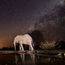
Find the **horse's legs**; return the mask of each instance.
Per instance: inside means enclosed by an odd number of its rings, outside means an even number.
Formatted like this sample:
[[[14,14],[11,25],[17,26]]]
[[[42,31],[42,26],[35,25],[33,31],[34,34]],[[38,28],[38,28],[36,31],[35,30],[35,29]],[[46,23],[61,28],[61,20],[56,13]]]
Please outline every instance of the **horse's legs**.
[[[16,51],[16,42],[14,40],[14,48]]]
[[[29,50],[31,50],[30,44],[29,46]]]
[[[22,49],[23,52],[24,50],[23,45],[21,45]]]
[[[30,45],[30,50],[34,51],[32,50],[34,50],[32,44],[30,43],[29,47]]]
[[[21,41],[20,44],[20,51],[22,47],[22,51],[24,51],[24,49]]]
[[[21,46],[19,46],[20,51],[21,50]]]

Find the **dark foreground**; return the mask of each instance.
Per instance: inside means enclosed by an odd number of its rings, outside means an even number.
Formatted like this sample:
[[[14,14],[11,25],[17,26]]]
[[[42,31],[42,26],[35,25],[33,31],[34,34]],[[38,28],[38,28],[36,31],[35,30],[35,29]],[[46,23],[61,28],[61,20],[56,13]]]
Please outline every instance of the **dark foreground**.
[[[43,51],[37,51],[36,53],[34,52],[28,51],[24,52],[18,51],[20,52],[8,51],[0,51],[0,65],[65,65],[65,56],[63,55],[64,51],[57,51],[51,50],[53,51],[44,50],[46,51],[41,52]],[[63,54],[59,55],[61,54],[57,54],[61,52]],[[28,53],[27,54],[27,52],[28,52]],[[44,54],[44,52],[45,52],[45,53]],[[55,53],[54,54],[54,52],[55,52]]]

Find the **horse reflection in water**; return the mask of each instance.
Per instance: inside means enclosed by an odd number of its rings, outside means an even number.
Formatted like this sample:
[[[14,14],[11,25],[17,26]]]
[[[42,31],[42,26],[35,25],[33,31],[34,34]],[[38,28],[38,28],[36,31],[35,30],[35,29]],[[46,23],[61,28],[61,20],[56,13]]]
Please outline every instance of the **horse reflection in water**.
[[[16,53],[15,57],[15,61],[16,65],[17,65],[20,64],[18,65],[24,64],[22,65],[27,64],[31,64],[31,63],[35,65],[35,54],[27,54],[21,53],[23,54],[19,53],[18,56]]]

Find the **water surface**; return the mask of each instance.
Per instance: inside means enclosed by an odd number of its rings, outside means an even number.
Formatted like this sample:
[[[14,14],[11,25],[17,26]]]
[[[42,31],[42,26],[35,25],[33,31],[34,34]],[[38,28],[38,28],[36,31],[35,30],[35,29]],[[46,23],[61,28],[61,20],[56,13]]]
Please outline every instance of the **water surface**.
[[[65,57],[60,56],[56,55],[50,55],[46,54],[48,55],[44,54],[30,54],[22,53],[18,53],[12,54],[14,53],[10,54],[11,53],[7,54],[9,53],[5,54],[1,54],[0,52],[0,65],[65,65]]]

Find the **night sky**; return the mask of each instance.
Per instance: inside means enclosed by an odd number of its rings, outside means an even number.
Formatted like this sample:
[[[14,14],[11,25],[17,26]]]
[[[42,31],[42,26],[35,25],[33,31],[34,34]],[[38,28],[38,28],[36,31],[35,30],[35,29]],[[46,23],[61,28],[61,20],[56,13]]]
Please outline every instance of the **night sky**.
[[[13,42],[13,39],[15,35],[19,34],[23,34],[33,29],[34,29],[34,25],[36,21],[37,22],[39,18],[43,16],[50,11],[52,10],[50,9],[53,9],[57,2],[62,1],[64,0],[0,0],[0,45],[4,46],[2,45],[6,43],[10,44],[8,43]]]

